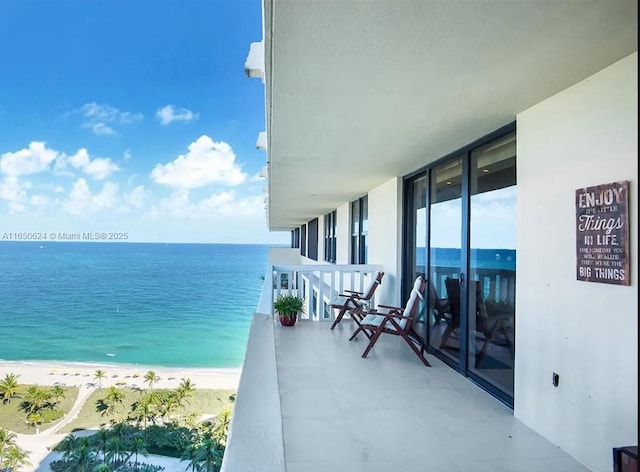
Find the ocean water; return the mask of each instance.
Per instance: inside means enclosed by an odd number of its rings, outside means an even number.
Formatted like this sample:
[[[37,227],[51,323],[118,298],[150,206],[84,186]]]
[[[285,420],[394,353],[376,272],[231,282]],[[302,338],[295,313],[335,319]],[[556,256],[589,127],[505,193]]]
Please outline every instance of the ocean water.
[[[516,251],[513,249],[497,248],[495,249],[472,249],[470,253],[470,261],[473,267],[480,269],[486,269],[507,270],[516,271]],[[432,261],[432,265],[442,267],[459,267],[461,258],[461,250],[458,248],[433,248],[431,253]],[[424,267],[426,259],[426,249],[423,247],[418,247],[416,251],[416,263]]]
[[[77,242],[0,242],[0,360],[37,360],[135,364],[180,367],[240,367],[243,361],[251,317],[258,304],[267,262],[268,245],[91,243]]]

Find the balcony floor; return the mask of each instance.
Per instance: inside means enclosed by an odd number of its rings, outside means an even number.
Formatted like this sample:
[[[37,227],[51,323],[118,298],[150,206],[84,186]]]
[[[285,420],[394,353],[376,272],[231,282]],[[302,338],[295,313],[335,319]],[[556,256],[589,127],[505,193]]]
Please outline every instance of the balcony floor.
[[[282,411],[286,472],[387,472],[391,471],[480,472],[585,472],[589,470],[515,418],[511,409],[432,356],[427,357],[432,367],[425,367],[400,337],[383,334],[366,360],[359,357],[367,344],[363,334],[353,341],[347,341],[354,328],[353,321],[345,319],[332,332],[328,323],[300,321],[292,328],[275,326],[276,359]]]

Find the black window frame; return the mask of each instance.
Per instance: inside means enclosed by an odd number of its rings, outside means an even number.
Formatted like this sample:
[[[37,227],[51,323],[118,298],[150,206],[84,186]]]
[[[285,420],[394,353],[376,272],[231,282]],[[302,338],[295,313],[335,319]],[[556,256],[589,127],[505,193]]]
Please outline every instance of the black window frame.
[[[351,245],[350,264],[367,264],[368,256],[368,194],[351,202],[350,206],[351,214]]]
[[[291,231],[291,248],[299,248],[300,246],[300,228],[296,228],[292,230]]]
[[[307,231],[307,257],[314,260],[318,261],[318,231],[319,221],[317,217],[307,223],[308,230]]]
[[[324,215],[324,261],[336,264],[337,242],[337,210],[336,210]]]

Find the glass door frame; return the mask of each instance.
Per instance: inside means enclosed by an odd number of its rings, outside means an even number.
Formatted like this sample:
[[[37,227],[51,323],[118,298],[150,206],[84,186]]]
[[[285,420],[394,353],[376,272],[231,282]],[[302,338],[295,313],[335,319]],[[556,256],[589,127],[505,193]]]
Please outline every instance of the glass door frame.
[[[430,184],[432,171],[441,164],[457,158],[462,158],[462,200],[461,205],[462,221],[460,274],[464,276],[464,283],[460,288],[460,352],[459,363],[429,346],[430,329],[426,327],[425,339],[419,339],[426,351],[466,377],[511,408],[515,398],[474,373],[469,367],[469,340],[468,289],[469,285],[471,229],[470,213],[471,173],[471,151],[489,142],[503,137],[516,131],[516,123],[512,122],[485,136],[405,176],[403,180],[403,224],[402,279],[401,283],[402,299],[406,299],[415,278],[415,238],[413,233],[415,226],[415,209],[411,203],[412,183],[425,175],[427,186],[425,206],[427,210],[426,233],[425,268],[430,268],[431,234],[429,211],[431,200]]]

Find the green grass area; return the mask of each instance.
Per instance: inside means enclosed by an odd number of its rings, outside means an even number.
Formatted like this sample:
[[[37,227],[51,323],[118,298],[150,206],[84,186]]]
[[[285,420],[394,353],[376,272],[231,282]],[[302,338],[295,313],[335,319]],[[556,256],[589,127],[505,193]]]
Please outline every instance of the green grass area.
[[[0,400],[0,426],[11,431],[18,433],[35,433],[34,427],[29,427],[26,423],[27,413],[20,408],[22,401],[21,397],[31,385],[20,385],[17,397],[12,398],[9,403],[4,403]],[[65,394],[65,398],[61,399],[58,408],[64,415],[70,411],[78,396],[79,389],[75,387],[63,387]],[[45,431],[61,421],[63,416],[61,415],[58,419],[50,423],[40,425],[40,432]]]
[[[84,404],[76,419],[61,429],[60,433],[69,433],[77,430],[94,428],[104,425],[108,425],[113,420],[121,420],[125,418],[131,407],[147,390],[138,390],[127,388],[118,389],[124,394],[123,403],[113,415],[102,415],[97,409],[98,401],[105,398],[107,388],[94,391]],[[234,390],[196,389],[186,405],[173,415],[184,416],[192,413],[217,415],[225,409],[230,407],[232,403],[229,397],[237,392]]]

